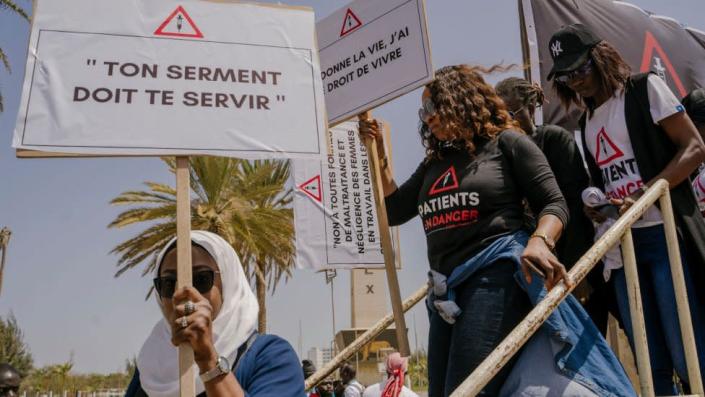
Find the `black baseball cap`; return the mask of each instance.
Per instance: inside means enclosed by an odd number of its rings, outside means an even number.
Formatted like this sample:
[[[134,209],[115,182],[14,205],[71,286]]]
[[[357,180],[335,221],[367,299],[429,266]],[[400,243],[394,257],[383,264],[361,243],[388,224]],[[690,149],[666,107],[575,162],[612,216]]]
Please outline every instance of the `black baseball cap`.
[[[564,27],[552,35],[549,44],[549,52],[553,59],[553,66],[548,75],[548,80],[551,80],[556,73],[570,72],[576,69],[588,59],[591,49],[602,40],[598,37],[583,24],[576,23]]]

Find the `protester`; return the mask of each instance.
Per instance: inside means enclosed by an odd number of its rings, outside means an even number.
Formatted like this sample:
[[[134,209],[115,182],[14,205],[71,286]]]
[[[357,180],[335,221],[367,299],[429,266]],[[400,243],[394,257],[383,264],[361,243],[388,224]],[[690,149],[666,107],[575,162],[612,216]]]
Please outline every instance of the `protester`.
[[[705,285],[703,266],[705,262],[705,224],[699,213],[690,185],[686,181],[691,172],[705,159],[705,146],[683,107],[664,82],[656,74],[641,74],[630,76],[630,68],[614,47],[579,23],[562,28],[548,42],[554,64],[548,76],[566,110],[575,105],[586,110],[580,121],[583,150],[593,183],[604,192],[623,214],[656,180],[665,179],[669,182],[683,260],[684,270],[700,360],[705,363],[705,315],[701,296],[697,298],[693,285]],[[655,390],[657,394],[674,394],[673,369],[684,382],[688,380],[661,213],[654,205],[632,227]],[[633,331],[629,313],[628,292],[623,269],[616,269],[613,274],[620,313],[630,340],[633,345]],[[586,206],[586,212],[598,222],[604,221],[604,216]]]
[[[687,113],[695,125],[701,136],[705,138],[705,89],[699,88],[690,92],[682,101]],[[701,212],[705,217],[705,164],[700,164],[698,171],[692,176],[692,186]]]
[[[702,137],[705,137],[705,88],[698,88],[691,91],[682,101],[683,104],[688,115],[691,119]]]
[[[314,374],[317,370],[315,366],[311,360],[305,359],[301,361],[304,381]],[[316,396],[317,394],[315,391],[315,386],[310,390],[306,390],[307,397]]]
[[[2,363],[0,366],[0,397],[15,397],[19,396],[19,390],[21,382],[21,376],[19,372],[11,365],[7,363]]]
[[[125,396],[175,397],[179,395],[179,364],[176,346],[186,342],[194,349],[196,394],[209,397],[226,396],[304,396],[302,371],[295,352],[285,340],[273,335],[257,335],[258,304],[243,271],[239,258],[231,246],[218,235],[203,231],[191,231],[192,249],[193,287],[175,288],[177,260],[176,240],[172,239],[157,257],[157,276],[153,283],[164,318],[158,322],[145,342],[137,358],[137,369]]]
[[[316,387],[316,392],[311,396],[322,397],[336,397],[336,393],[334,391],[334,383],[332,379],[328,378],[320,382]]]
[[[578,147],[572,134],[560,126],[544,124],[536,127],[533,114],[544,104],[544,94],[539,85],[517,77],[510,77],[499,82],[496,86],[496,90],[507,106],[511,115],[544,153],[568,206],[570,220],[556,244],[556,256],[569,270],[593,244],[594,229],[591,221],[584,215],[581,194],[590,184]],[[584,305],[586,310],[602,334],[606,336],[608,316],[611,311],[617,316],[616,301],[612,286],[607,284],[602,277],[600,269],[596,267],[573,293]]]
[[[345,385],[344,385],[342,380],[340,379],[334,379],[333,382],[333,387],[334,395],[339,397],[344,395],[345,389]]]
[[[427,155],[409,180],[397,188],[388,165],[383,136],[376,120],[361,120],[360,131],[363,138],[376,140],[382,171],[382,181],[390,225],[400,225],[419,214],[426,234],[430,268],[430,294],[427,300],[430,318],[428,365],[429,371],[429,396],[448,396],[480,364],[540,299],[560,281],[570,282],[564,268],[551,251],[568,219],[568,210],[545,157],[529,137],[521,133],[492,87],[486,83],[480,73],[496,71],[497,67],[488,70],[464,65],[441,68],[422,93],[420,133]],[[558,358],[566,373],[576,374],[600,394],[631,395],[628,380],[614,355],[603,353],[609,350],[599,332],[576,300],[569,296],[544,325],[567,352],[577,349],[582,354]],[[485,387],[479,395],[497,395],[512,366],[511,361]],[[537,217],[539,225],[530,233],[524,230],[524,197]],[[586,373],[589,369],[598,367],[609,375]],[[531,271],[533,267],[546,274],[544,279]]]
[[[344,387],[343,397],[362,397],[362,393],[364,392],[365,388],[361,383],[356,380],[356,369],[350,363],[345,363],[340,369],[340,375],[342,383]]]
[[[385,381],[367,387],[363,393],[363,397],[417,397],[419,396],[404,385],[404,380],[407,372],[408,364],[408,359],[401,357],[400,353],[395,352],[388,355],[385,361],[385,367],[387,378]]]

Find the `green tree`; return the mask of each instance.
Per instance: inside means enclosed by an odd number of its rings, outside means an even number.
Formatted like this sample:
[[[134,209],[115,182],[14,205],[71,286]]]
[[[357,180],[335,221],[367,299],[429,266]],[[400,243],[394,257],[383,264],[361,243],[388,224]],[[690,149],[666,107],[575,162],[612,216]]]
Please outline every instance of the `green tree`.
[[[22,331],[18,325],[14,315],[11,314],[5,319],[0,318],[0,362],[4,363],[8,363],[17,369],[23,377],[29,374],[33,367],[33,359],[28,347],[24,340],[24,336]]]
[[[27,12],[16,4],[13,0],[0,0],[0,10],[8,10],[18,15],[24,19],[29,23],[29,16]],[[3,64],[7,72],[11,74],[11,69],[8,57],[0,46],[0,60]],[[0,113],[4,111],[4,101],[1,90],[0,93]]]
[[[192,228],[217,233],[230,243],[240,256],[246,274],[255,280],[257,295],[260,307],[259,331],[266,332],[266,290],[273,291],[282,277],[290,278],[294,263],[294,243],[293,212],[291,208],[292,192],[286,185],[290,172],[289,163],[285,161],[248,161],[236,159],[213,157],[190,157]],[[119,255],[117,276],[141,263],[146,263],[142,275],[152,273],[156,266],[156,255],[176,232],[175,216],[176,212],[175,187],[146,181],[149,191],[125,191],[110,202],[114,205],[124,205],[133,207],[119,214],[108,227],[119,228],[140,223],[148,223],[147,228],[133,237],[115,247],[112,252]],[[175,173],[175,160],[164,159],[171,171]]]
[[[408,372],[411,382],[412,389],[416,391],[424,391],[428,389],[428,371],[427,352],[423,351],[417,351],[413,353],[409,360],[408,367]]]

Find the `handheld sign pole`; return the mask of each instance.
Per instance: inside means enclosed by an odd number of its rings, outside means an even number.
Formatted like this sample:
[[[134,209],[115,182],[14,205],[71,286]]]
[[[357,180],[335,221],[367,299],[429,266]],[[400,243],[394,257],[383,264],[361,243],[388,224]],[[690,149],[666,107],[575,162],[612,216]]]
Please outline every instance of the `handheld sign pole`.
[[[400,353],[402,357],[410,357],[410,351],[398,279],[391,236],[387,217],[387,213],[384,201],[384,194],[382,186],[381,171],[379,164],[377,147],[375,142],[370,139],[365,139],[365,144],[373,175],[373,188],[381,241],[390,296],[395,323],[396,333]],[[370,117],[370,111],[358,115],[359,120],[368,120]]]
[[[191,227],[190,200],[190,189],[189,156],[180,156],[176,158],[177,221],[177,288],[192,285],[192,265],[190,231]],[[181,397],[195,397],[195,376],[193,367],[194,359],[194,354],[190,345],[182,344],[178,346],[180,394]]]

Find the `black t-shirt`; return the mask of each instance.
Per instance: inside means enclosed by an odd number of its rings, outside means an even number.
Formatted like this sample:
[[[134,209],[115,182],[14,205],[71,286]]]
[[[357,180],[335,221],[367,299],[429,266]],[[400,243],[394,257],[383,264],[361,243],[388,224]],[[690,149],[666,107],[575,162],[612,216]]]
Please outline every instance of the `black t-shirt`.
[[[478,145],[473,158],[465,149],[447,149],[441,158],[421,163],[411,177],[386,199],[386,203],[390,225],[399,225],[419,214],[426,234],[430,267],[448,276],[454,268],[470,258],[497,238],[517,231],[522,228],[524,221],[524,209],[522,201],[526,197],[533,212],[538,215],[554,214],[566,225],[568,220],[568,212],[566,204],[544,155],[528,136],[515,131],[508,130],[501,133],[497,139]]]

